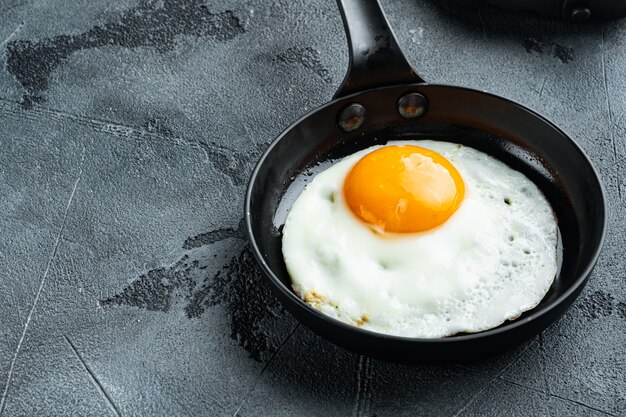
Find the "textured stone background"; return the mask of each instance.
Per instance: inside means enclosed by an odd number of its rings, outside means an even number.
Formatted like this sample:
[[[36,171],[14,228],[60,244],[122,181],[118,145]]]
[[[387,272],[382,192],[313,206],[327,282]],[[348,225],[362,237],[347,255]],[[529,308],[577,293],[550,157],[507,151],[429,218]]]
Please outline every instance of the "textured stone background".
[[[197,415],[284,416],[617,416],[626,415],[626,258],[626,139],[626,20],[580,26],[513,15],[471,1],[383,0],[389,18],[408,57],[427,80],[484,89],[524,103],[555,121],[584,147],[601,173],[609,198],[609,231],[606,245],[589,285],[563,319],[532,341],[492,359],[452,365],[408,366],[385,363],[338,349],[301,326],[272,298],[246,247],[240,222],[245,184],[259,153],[283,128],[306,111],[330,99],[348,64],[345,39],[334,0],[278,0],[274,1],[132,0],[0,0],[0,379],[0,416],[193,416]]]

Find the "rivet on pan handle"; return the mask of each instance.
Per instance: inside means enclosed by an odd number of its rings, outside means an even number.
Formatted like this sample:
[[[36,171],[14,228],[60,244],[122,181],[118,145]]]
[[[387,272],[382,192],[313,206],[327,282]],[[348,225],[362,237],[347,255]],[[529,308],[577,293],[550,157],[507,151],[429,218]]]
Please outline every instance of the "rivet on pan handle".
[[[342,130],[346,132],[350,132],[358,129],[363,123],[365,119],[366,111],[365,107],[358,103],[352,103],[345,108],[339,113],[338,120],[338,124]]]
[[[426,112],[428,105],[426,97],[419,93],[408,93],[401,97],[398,101],[398,111],[402,117],[406,119],[410,119],[417,118],[423,116]]]

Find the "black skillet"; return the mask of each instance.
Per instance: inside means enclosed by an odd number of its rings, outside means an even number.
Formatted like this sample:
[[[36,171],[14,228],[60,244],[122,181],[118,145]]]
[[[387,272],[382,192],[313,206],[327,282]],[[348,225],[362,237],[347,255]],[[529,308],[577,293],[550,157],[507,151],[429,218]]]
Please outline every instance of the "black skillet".
[[[583,151],[563,132],[549,121],[532,111],[511,101],[491,94],[470,89],[425,83],[406,61],[377,1],[373,0],[338,0],[350,47],[350,63],[347,75],[332,101],[311,112],[290,126],[273,142],[262,156],[251,177],[245,201],[245,221],[251,247],[274,292],[286,308],[300,321],[323,337],[351,350],[394,361],[444,360],[483,355],[500,350],[536,335],[562,315],[582,290],[597,259],[605,234],[605,196],[597,174]],[[465,144],[490,154],[523,173],[537,184],[549,200],[558,219],[562,246],[557,277],[549,292],[539,305],[516,320],[484,332],[434,339],[396,337],[367,331],[329,318],[303,302],[292,290],[281,252],[281,230],[290,207],[308,181],[335,160],[367,147],[397,138],[408,139],[432,138]]]

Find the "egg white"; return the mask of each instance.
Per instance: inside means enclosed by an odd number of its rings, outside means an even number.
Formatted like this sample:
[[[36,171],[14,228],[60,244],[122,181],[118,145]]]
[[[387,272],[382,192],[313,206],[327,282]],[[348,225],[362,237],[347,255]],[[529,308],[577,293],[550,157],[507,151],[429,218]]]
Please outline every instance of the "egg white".
[[[377,234],[353,215],[343,199],[342,189],[345,176],[359,159],[381,146],[372,147],[346,157],[318,175],[297,198],[288,215],[283,231],[282,252],[295,292],[305,301],[322,312],[341,321],[373,331],[400,336],[432,338],[448,336],[461,332],[477,332],[495,327],[536,306],[549,290],[557,271],[557,223],[549,204],[536,185],[523,175],[490,156],[469,147],[445,142],[423,140],[416,141],[390,142],[386,145],[416,145],[439,152],[456,167],[465,182],[465,198],[459,209],[441,226],[422,233],[385,236]]]

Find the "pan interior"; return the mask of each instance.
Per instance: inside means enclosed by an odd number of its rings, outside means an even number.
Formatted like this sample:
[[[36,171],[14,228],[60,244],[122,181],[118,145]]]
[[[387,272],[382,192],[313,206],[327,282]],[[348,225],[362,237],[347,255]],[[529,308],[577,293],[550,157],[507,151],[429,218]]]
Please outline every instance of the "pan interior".
[[[343,133],[334,122],[337,112],[348,103],[350,98],[331,103],[294,125],[282,135],[264,157],[252,182],[250,197],[250,212],[255,242],[264,260],[273,273],[274,284],[283,286],[291,291],[290,280],[282,257],[281,246],[282,228],[291,206],[307,184],[319,173],[338,160],[359,150],[391,140],[416,140],[425,139],[440,140],[467,145],[491,155],[524,174],[540,188],[550,203],[557,217],[559,229],[558,268],[557,276],[549,292],[535,309],[525,313],[522,318],[549,305],[576,283],[594,251],[589,243],[593,235],[592,227],[602,227],[604,213],[601,208],[585,202],[589,198],[602,198],[602,192],[588,177],[596,178],[593,170],[577,147],[560,131],[541,118],[510,102],[504,103],[509,109],[503,109],[503,99],[476,92],[471,92],[496,101],[497,111],[485,107],[483,117],[475,117],[475,108],[464,114],[459,101],[455,100],[456,106],[443,107],[442,103],[450,99],[449,88],[444,87],[436,99],[433,91],[429,91],[430,109],[428,115],[420,120],[407,121],[398,117],[393,108],[375,108],[389,94],[380,94],[372,101],[377,116],[367,121],[359,132],[350,134]],[[588,169],[584,182],[575,176]],[[393,104],[397,99],[397,92],[387,99]],[[530,119],[520,122],[521,115],[527,117],[530,113]],[[602,212],[594,217],[593,209]],[[472,106],[472,102],[466,102],[464,106]],[[370,101],[362,98],[359,102]]]

